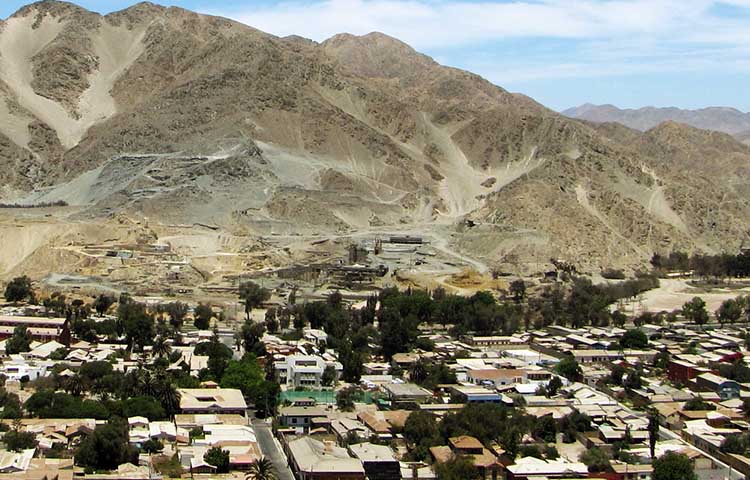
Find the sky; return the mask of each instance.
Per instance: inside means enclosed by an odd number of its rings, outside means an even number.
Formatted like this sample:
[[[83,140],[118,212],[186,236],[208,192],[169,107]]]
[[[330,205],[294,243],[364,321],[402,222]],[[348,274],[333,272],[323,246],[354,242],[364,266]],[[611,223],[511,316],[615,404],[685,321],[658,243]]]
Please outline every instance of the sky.
[[[312,0],[163,0],[154,2],[227,17],[279,36],[295,34],[320,41],[340,32],[359,34],[379,31],[400,39],[443,64],[470,70],[511,91],[523,93],[554,109],[560,110],[585,103],[612,104],[622,108],[649,106],[691,108],[728,106],[750,112],[750,0]],[[94,11],[106,13],[128,7],[135,0],[77,0],[77,4]],[[0,0],[0,17],[5,18],[28,1]]]

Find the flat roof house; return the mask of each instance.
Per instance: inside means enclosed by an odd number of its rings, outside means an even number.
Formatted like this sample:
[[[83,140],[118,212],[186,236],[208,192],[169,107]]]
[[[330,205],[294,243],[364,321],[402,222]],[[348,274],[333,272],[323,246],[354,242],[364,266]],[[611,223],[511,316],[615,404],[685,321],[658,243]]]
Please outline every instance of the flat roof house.
[[[390,447],[383,445],[378,445],[370,443],[360,443],[349,446],[349,450],[351,454],[362,462],[368,480],[401,480],[401,468],[399,463]]]
[[[406,383],[402,384],[386,384],[381,387],[385,392],[393,405],[404,404],[419,404],[424,403],[434,396],[430,391],[429,391],[413,383]]]
[[[208,413],[237,414],[244,415],[247,409],[247,405],[241,391],[237,389],[215,388],[201,388],[197,389],[177,389],[181,396],[180,401],[180,409],[182,413]]]
[[[303,387],[308,388],[318,388],[322,387],[322,380],[325,370],[328,366],[332,366],[336,372],[336,380],[339,377],[343,369],[342,363],[336,362],[326,362],[323,358],[313,355],[293,355],[287,357],[282,361],[274,363],[275,374],[278,382],[291,388]]]
[[[310,437],[302,437],[288,441],[285,449],[289,460],[290,465],[298,480],[365,480],[365,470],[361,461],[350,456],[347,450],[336,446],[331,442],[322,442]]]
[[[63,317],[54,318],[46,317],[34,317],[7,315],[0,315],[0,340],[7,338],[12,336],[16,327],[21,326],[25,326],[33,339],[45,342],[54,340],[68,346],[71,339],[69,321]]]

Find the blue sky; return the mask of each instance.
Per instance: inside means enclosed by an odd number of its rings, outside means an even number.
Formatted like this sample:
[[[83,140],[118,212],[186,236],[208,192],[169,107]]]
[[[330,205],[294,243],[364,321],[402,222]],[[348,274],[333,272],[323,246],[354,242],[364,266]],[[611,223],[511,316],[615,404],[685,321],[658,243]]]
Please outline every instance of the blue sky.
[[[340,31],[361,34],[378,31],[397,37],[444,64],[470,70],[509,90],[526,94],[557,110],[585,103],[611,103],[621,107],[633,108],[647,105],[692,108],[719,105],[750,111],[750,0],[343,0],[164,0],[159,3],[225,16],[277,35],[297,34],[320,41]],[[78,0],[79,5],[104,13],[128,7],[134,0]],[[0,0],[0,17],[7,17],[27,1]]]

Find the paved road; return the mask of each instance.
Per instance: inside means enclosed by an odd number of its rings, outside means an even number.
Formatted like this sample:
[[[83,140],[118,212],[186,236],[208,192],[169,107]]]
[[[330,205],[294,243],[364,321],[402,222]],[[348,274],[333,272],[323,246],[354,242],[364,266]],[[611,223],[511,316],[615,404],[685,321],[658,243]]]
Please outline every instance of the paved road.
[[[271,428],[271,424],[259,419],[253,419],[252,424],[255,431],[257,440],[263,455],[272,461],[275,467],[279,480],[295,480],[293,475],[287,464],[287,459],[278,442],[274,437]]]

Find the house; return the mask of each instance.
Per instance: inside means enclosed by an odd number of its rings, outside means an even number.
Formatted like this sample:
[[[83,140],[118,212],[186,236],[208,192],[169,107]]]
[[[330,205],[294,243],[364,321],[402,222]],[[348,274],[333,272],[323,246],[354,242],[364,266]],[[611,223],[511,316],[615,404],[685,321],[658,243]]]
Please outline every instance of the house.
[[[32,317],[8,315],[0,315],[0,339],[8,338],[12,336],[16,327],[24,326],[33,339],[44,342],[55,341],[65,345],[69,345],[71,339],[69,322],[66,318]]]
[[[572,350],[571,353],[576,361],[580,363],[603,363],[610,362],[624,358],[623,354],[619,352],[590,349],[585,349],[583,350]]]
[[[386,384],[381,387],[388,397],[392,405],[409,405],[425,403],[426,402],[433,397],[433,394],[427,390],[413,383],[407,383],[399,384],[396,383],[392,384]]]
[[[319,346],[323,346],[327,344],[328,336],[326,332],[322,330],[318,329],[307,328],[304,329],[303,338]]]
[[[451,387],[451,396],[456,399],[456,403],[503,403],[503,397],[496,391],[490,390],[486,388],[477,386],[466,386],[459,385]]]
[[[511,347],[522,347],[527,344],[527,342],[518,337],[512,336],[478,336],[470,335],[463,338],[463,340],[469,345],[475,347],[487,348],[494,347],[502,347],[506,348]]]
[[[450,446],[436,446],[430,448],[430,452],[436,463],[446,463],[458,456],[464,456],[471,460],[473,464],[478,470],[482,479],[493,479],[500,478],[499,474],[503,467],[499,462],[495,454],[488,449],[484,447],[480,441],[474,437],[468,436],[450,437],[449,442]]]
[[[401,468],[399,463],[390,447],[382,445],[377,445],[370,443],[360,443],[349,446],[349,451],[353,456],[362,462],[366,476],[368,480],[401,480]]]
[[[334,367],[337,381],[343,369],[342,363],[336,362],[327,363],[324,359],[319,356],[307,355],[293,355],[287,357],[282,361],[273,363],[277,381],[281,384],[291,388],[303,387],[308,388],[319,388],[323,386],[323,374],[328,366]]]
[[[13,473],[26,471],[29,467],[35,452],[35,449],[29,449],[18,452],[0,451],[0,473]]]
[[[247,409],[247,405],[241,391],[237,389],[215,388],[199,388],[197,389],[179,389],[180,397],[180,409],[182,413],[208,413],[237,414],[244,415]]]
[[[570,344],[575,348],[580,348],[596,350],[605,350],[607,346],[608,342],[606,343],[591,338],[576,334],[571,334],[566,337],[566,342]]]
[[[298,480],[365,480],[366,476],[362,461],[349,455],[348,451],[335,445],[331,442],[323,442],[306,436],[290,440],[286,444],[285,449],[290,465]]]
[[[26,360],[20,355],[12,355],[11,358],[0,365],[0,374],[4,375],[7,379],[20,381],[24,378],[31,381],[48,375],[48,367],[53,364],[49,362],[39,362]]]
[[[692,363],[686,361],[675,359],[670,359],[667,365],[667,375],[670,381],[684,385],[698,376],[701,372],[698,366]]]
[[[25,356],[29,358],[48,359],[52,353],[61,348],[65,348],[65,345],[53,340],[42,344],[28,352]]]
[[[529,456],[518,459],[515,464],[506,467],[507,471],[507,480],[528,480],[540,478],[544,478],[548,480],[566,478],[564,479],[584,478],[588,478],[588,469],[585,464],[578,462],[569,462],[563,459],[551,460],[544,460]]]
[[[357,418],[370,429],[371,433],[382,439],[388,439],[393,438],[394,432],[402,431],[411,412],[407,410],[392,410],[390,411],[364,411],[358,413]]]
[[[654,468],[649,464],[632,464],[612,462],[612,468],[617,476],[617,480],[650,480]]]
[[[526,383],[527,379],[527,373],[525,370],[513,369],[483,369],[481,370],[469,370],[467,373],[467,380],[477,385],[482,385],[498,387],[520,383]]]
[[[324,408],[314,406],[310,407],[291,406],[280,408],[278,416],[281,426],[285,427],[289,427],[304,431],[309,431],[313,418],[327,417],[327,412]]]

